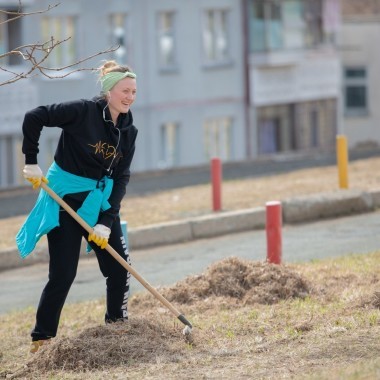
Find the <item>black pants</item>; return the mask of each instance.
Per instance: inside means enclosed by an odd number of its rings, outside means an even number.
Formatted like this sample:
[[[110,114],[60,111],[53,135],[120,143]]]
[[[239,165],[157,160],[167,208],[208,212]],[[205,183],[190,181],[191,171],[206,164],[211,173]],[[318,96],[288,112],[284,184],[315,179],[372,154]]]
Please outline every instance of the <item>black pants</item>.
[[[36,315],[36,323],[31,335],[33,340],[45,339],[56,336],[62,309],[71,286],[76,276],[82,240],[83,236],[87,241],[88,234],[66,211],[60,208],[60,225],[47,234],[50,260],[48,281],[42,293]],[[127,307],[129,294],[130,274],[105,250],[101,249],[91,241],[91,246],[95,252],[102,273],[106,279],[106,290],[107,306],[104,321],[109,322],[128,319],[128,312]],[[129,255],[118,217],[113,224],[110,235],[109,244],[129,263]],[[64,199],[75,211],[79,208],[80,202],[68,199]]]

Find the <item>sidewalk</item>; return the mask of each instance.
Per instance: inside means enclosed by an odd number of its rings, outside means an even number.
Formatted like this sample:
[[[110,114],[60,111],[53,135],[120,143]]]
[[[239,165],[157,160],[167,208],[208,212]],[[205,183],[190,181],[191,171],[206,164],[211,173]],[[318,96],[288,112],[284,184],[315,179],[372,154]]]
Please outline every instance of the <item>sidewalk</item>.
[[[128,230],[129,247],[131,251],[166,245],[178,244],[195,240],[209,238],[244,231],[265,229],[265,206],[257,208],[226,212],[219,212],[204,216],[142,227]],[[374,211],[380,207],[380,189],[371,191],[349,190],[340,190],[332,192],[282,200],[283,224],[291,224],[304,223],[329,218],[335,218],[343,216]],[[32,254],[25,260],[21,260],[16,248],[0,251],[0,271],[47,261],[48,257],[46,246],[40,243]]]

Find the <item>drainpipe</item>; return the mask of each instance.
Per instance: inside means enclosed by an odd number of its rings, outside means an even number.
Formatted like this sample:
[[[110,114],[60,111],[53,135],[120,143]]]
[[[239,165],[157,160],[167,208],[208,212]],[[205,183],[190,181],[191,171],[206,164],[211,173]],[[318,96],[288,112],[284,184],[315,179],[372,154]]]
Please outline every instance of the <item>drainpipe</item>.
[[[249,55],[249,45],[248,10],[248,0],[241,0],[242,33],[243,51],[243,75],[244,97],[244,104],[245,126],[245,143],[246,159],[252,159],[251,123],[250,112],[250,78]]]

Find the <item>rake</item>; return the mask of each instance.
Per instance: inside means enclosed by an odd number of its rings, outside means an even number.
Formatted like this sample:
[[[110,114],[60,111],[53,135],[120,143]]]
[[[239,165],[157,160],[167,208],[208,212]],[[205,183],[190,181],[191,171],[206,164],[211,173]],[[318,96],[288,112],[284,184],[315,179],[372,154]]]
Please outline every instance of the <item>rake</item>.
[[[130,265],[108,244],[105,248],[113,257],[116,260],[132,275],[157,299],[173,313],[185,326],[182,333],[186,336],[190,336],[192,329],[192,324],[187,320],[185,316],[181,313],[164,297],[153,287]],[[48,186],[43,182],[41,182],[41,187],[64,209],[90,234],[93,230],[71,207]]]

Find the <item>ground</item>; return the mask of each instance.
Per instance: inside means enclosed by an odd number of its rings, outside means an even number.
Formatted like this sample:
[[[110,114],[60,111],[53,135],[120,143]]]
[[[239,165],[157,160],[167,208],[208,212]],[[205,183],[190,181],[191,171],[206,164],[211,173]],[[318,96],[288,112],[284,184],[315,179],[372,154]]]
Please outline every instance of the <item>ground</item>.
[[[189,277],[169,288],[160,289],[161,293],[191,321],[194,326],[190,342],[182,334],[183,325],[151,295],[144,293],[134,295],[130,304],[131,313],[129,322],[104,325],[100,322],[104,311],[104,300],[65,306],[59,336],[35,354],[27,354],[29,342],[27,336],[33,321],[33,309],[0,317],[0,378],[37,379],[145,379],[258,379],[289,379],[360,380],[380,378],[380,251],[366,255],[352,255],[337,259],[297,265],[279,265],[244,260],[233,257],[215,263],[198,276]]]
[[[29,335],[34,319],[35,310],[31,309],[0,316],[0,378],[39,379],[166,379],[294,379],[359,380],[380,378],[380,251],[365,255],[350,255],[338,259],[279,266],[262,262],[250,262],[234,257],[215,263],[204,273],[185,279],[172,287],[158,290],[193,323],[192,341],[185,340],[182,334],[183,325],[169,311],[150,295],[145,293],[133,295],[130,305],[130,322],[103,326],[104,300],[64,306],[59,336],[33,356],[28,353]],[[337,167],[308,169],[270,177],[223,182],[223,210],[233,210],[264,205],[267,201],[323,192],[339,191]],[[159,193],[143,197],[126,198],[123,203],[122,216],[132,227],[211,213],[211,193],[209,184]],[[380,188],[380,157],[353,162],[349,167],[350,189],[372,190]],[[1,247],[12,247],[14,236],[24,217],[0,220]]]

